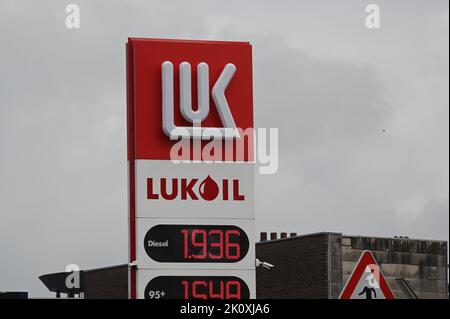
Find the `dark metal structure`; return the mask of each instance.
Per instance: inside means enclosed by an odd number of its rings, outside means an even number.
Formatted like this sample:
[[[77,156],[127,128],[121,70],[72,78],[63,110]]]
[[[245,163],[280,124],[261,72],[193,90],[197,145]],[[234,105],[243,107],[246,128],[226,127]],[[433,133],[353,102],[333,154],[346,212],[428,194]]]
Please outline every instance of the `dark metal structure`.
[[[76,295],[80,296],[84,291],[84,273],[85,272],[81,271],[76,273],[72,272],[62,272],[44,275],[40,276],[39,278],[43,283],[51,292],[55,292],[57,298],[61,298],[61,293],[67,294],[68,298],[72,298]],[[68,280],[70,280],[69,276],[75,276],[73,275],[79,276],[79,285],[77,284],[78,287],[72,287],[72,285],[67,283]]]
[[[4,292],[0,291],[0,299],[28,299],[28,292],[15,291],[13,292]]]

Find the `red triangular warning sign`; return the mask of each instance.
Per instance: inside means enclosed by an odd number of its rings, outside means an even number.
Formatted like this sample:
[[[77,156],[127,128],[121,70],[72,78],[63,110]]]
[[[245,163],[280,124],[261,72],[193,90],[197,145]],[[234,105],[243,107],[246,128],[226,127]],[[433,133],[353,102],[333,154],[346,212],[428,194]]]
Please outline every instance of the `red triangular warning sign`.
[[[371,252],[366,250],[361,255],[353,271],[339,297],[339,299],[394,299],[394,296],[385,279],[374,257]]]

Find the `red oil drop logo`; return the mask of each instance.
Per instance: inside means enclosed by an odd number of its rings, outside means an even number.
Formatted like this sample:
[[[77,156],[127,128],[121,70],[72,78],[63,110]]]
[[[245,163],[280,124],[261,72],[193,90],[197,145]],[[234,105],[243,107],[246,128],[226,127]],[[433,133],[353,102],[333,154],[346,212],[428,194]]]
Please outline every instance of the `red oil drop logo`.
[[[208,175],[202,182],[199,187],[199,191],[202,198],[208,201],[212,201],[213,200],[217,197],[219,192],[219,188],[216,182]]]

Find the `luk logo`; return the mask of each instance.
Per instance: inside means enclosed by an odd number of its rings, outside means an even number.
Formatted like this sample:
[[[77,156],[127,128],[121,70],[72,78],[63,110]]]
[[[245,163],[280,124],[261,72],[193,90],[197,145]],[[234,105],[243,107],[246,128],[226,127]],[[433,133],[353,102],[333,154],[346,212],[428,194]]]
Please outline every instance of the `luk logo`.
[[[163,110],[162,115],[163,129],[166,135],[172,140],[180,138],[193,138],[210,139],[211,135],[208,131],[214,131],[216,136],[227,139],[240,138],[234,119],[232,115],[225,95],[225,91],[234,75],[236,71],[235,65],[230,63],[226,64],[211,91],[212,96],[222,123],[224,128],[204,128],[200,127],[203,120],[208,116],[210,108],[209,83],[209,65],[203,62],[197,65],[198,106],[196,110],[192,109],[191,88],[191,65],[187,62],[182,62],[179,67],[180,71],[180,111],[185,120],[193,124],[193,127],[185,126],[176,126],[174,122],[174,105],[173,64],[169,61],[165,61],[162,65],[162,106]]]
[[[165,200],[173,200],[179,198],[182,200],[197,200],[202,199],[207,201],[211,201],[220,198],[225,201],[245,201],[245,195],[240,194],[238,179],[233,179],[230,183],[230,180],[226,179],[221,180],[221,187],[219,187],[218,183],[208,175],[203,181],[199,183],[197,178],[188,179],[186,178],[170,178],[170,182],[165,178],[160,178],[158,184],[157,180],[155,186],[153,178],[147,178],[147,199],[152,200],[164,199]],[[159,185],[159,193],[157,189]]]

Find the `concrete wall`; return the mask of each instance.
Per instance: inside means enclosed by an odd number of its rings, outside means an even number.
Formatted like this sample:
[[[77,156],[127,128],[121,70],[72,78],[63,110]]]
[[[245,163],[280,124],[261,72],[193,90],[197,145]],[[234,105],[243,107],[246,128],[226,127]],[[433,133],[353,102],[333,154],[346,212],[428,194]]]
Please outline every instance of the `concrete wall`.
[[[342,243],[342,234],[332,233],[329,236],[329,241],[330,245],[329,250],[330,269],[329,298],[332,299],[337,299],[341,292],[343,287],[342,276],[342,251],[341,247]]]
[[[397,278],[402,277],[407,280],[420,299],[433,299],[448,298],[447,269],[447,243],[440,241],[417,240],[409,239],[379,238],[348,236],[343,236],[341,240],[342,242],[342,265],[340,270],[342,271],[342,283],[346,282],[354,268],[359,257],[364,250],[370,250],[379,264],[388,283],[396,298],[406,298],[395,280]],[[338,272],[339,268],[335,270]]]

